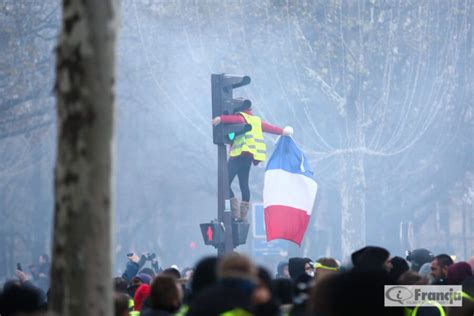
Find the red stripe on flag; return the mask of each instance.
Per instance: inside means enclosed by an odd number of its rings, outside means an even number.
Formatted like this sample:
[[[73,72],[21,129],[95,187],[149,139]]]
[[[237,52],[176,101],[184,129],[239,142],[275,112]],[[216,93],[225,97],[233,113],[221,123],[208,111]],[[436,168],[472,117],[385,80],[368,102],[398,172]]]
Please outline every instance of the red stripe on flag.
[[[306,230],[309,220],[309,215],[303,210],[281,205],[271,205],[264,209],[267,242],[276,239],[284,239],[295,242],[296,244],[300,245]]]

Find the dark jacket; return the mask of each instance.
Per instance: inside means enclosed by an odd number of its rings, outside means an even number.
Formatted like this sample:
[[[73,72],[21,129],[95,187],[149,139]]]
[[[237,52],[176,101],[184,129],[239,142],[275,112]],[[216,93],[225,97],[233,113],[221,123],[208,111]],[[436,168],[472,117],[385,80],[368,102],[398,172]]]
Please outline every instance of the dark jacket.
[[[155,309],[147,308],[146,309],[142,309],[141,313],[140,311],[140,316],[171,316],[175,314],[164,310],[159,309]]]
[[[252,288],[248,286],[245,281],[235,280],[223,280],[218,284],[202,290],[190,303],[187,315],[196,316],[206,315],[207,316],[217,316],[225,312],[239,308],[247,311],[251,313],[253,312],[251,301]]]

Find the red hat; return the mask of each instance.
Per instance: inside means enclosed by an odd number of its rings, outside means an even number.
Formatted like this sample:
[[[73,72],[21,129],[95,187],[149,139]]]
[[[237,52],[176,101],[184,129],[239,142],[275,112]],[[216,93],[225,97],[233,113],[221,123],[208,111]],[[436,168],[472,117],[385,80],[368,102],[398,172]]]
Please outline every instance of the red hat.
[[[134,310],[136,311],[140,311],[143,303],[144,301],[150,294],[151,289],[149,285],[147,284],[143,284],[139,286],[135,293],[135,295],[133,299],[134,301]]]
[[[448,284],[453,285],[461,285],[464,280],[465,279],[473,275],[472,269],[471,269],[470,265],[466,262],[457,262],[459,263],[452,264],[448,269],[447,278]]]

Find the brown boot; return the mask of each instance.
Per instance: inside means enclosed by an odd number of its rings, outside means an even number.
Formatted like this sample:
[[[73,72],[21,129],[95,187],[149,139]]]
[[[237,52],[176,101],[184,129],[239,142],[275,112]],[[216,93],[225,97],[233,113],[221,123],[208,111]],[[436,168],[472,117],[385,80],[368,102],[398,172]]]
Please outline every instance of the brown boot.
[[[239,220],[241,216],[241,211],[239,207],[239,202],[237,198],[233,197],[234,198],[230,198],[230,206],[231,210],[232,218],[236,220]]]
[[[240,205],[240,219],[244,222],[248,222],[247,218],[250,206],[250,203],[245,201],[242,201]]]

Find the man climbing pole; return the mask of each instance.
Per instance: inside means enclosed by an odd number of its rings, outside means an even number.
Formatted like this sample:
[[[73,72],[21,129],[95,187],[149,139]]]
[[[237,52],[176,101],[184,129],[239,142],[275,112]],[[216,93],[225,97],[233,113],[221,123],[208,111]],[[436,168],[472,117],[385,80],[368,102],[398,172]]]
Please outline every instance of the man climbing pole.
[[[255,165],[266,160],[266,147],[263,137],[263,132],[278,135],[290,136],[293,132],[293,128],[287,125],[284,129],[269,124],[262,121],[259,117],[252,114],[251,107],[246,110],[232,115],[223,115],[215,117],[212,121],[214,126],[221,124],[247,124],[251,125],[250,131],[235,137],[230,149],[228,164],[228,172],[230,205],[233,219],[246,222],[250,206],[250,199],[249,178],[250,168],[252,163]],[[238,177],[242,198],[240,205],[231,188],[230,187],[236,175]]]

